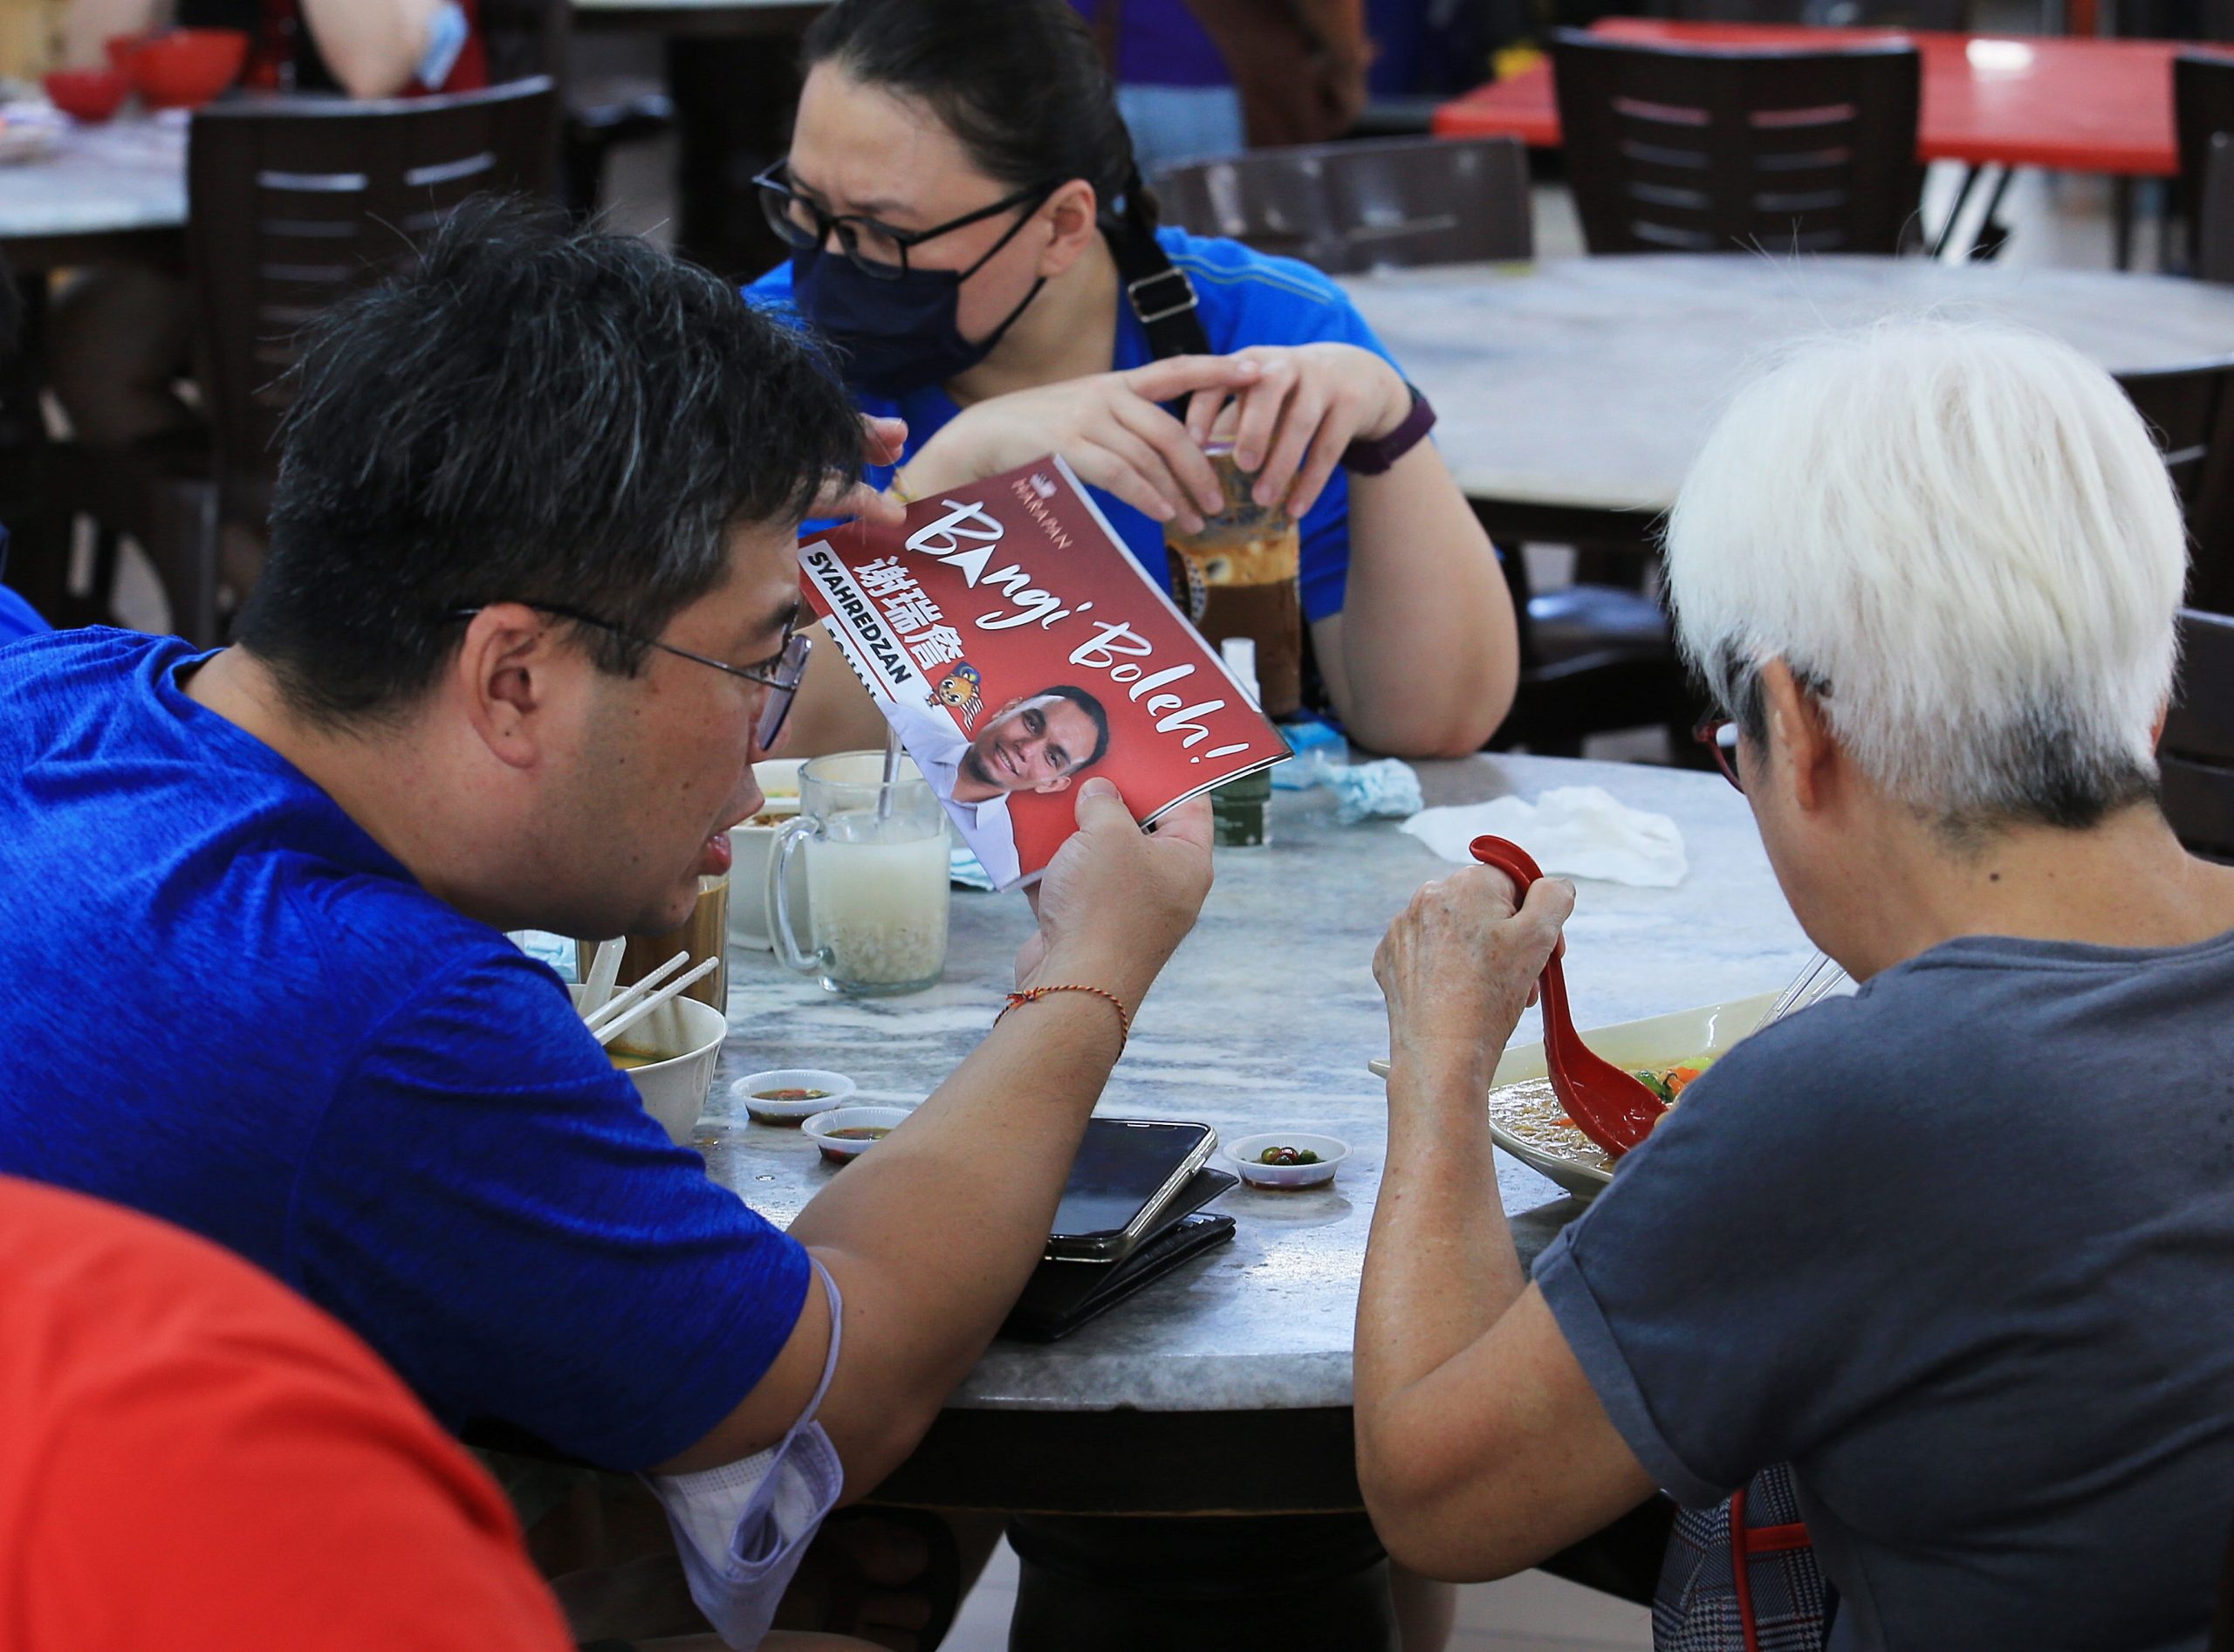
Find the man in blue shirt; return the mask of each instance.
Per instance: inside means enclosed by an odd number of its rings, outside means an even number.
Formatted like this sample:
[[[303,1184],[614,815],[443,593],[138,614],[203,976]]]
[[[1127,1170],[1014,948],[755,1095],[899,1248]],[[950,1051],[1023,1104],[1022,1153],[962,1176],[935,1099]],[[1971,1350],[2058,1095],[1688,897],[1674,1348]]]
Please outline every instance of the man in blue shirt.
[[[774,737],[800,662],[794,530],[811,508],[879,508],[829,479],[858,474],[862,427],[814,355],[715,280],[630,237],[559,232],[511,209],[460,212],[408,278],[339,308],[309,341],[285,431],[269,566],[226,651],[96,628],[21,642],[0,656],[0,1168],[146,1210],[233,1247],[336,1314],[379,1350],[449,1425],[493,1418],[603,1466],[692,1476],[782,1443],[814,1470],[804,1521],[780,1498],[771,1539],[791,1553],[838,1490],[872,1487],[907,1453],[987,1343],[1038,1256],[1077,1142],[1123,1039],[1117,1009],[1088,991],[1059,991],[1008,1018],[898,1132],[778,1232],[672,1145],[572,1013],[562,982],[505,942],[510,928],[600,936],[671,929],[728,860],[726,830],[760,805],[749,764]],[[1192,921],[1210,881],[1206,808],[1140,833],[1107,783],[1087,783],[1020,967],[1026,984],[1097,989],[1132,1010]],[[738,1644],[765,1624],[716,1580],[696,1595]],[[696,1477],[666,1502],[684,1534],[703,1526]]]

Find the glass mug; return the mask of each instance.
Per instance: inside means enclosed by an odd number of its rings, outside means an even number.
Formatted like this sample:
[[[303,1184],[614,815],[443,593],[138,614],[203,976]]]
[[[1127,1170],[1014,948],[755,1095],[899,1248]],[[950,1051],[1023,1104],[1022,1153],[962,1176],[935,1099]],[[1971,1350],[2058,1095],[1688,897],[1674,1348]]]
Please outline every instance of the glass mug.
[[[935,984],[942,975],[948,934],[949,859],[947,816],[935,793],[911,760],[902,757],[887,817],[879,819],[877,804],[884,758],[881,751],[827,754],[801,768],[799,814],[779,830],[766,868],[768,911],[778,956],[793,970],[819,975],[826,990],[852,996],[886,996],[922,990]],[[802,951],[795,939],[788,872],[793,857],[805,851],[812,949]]]

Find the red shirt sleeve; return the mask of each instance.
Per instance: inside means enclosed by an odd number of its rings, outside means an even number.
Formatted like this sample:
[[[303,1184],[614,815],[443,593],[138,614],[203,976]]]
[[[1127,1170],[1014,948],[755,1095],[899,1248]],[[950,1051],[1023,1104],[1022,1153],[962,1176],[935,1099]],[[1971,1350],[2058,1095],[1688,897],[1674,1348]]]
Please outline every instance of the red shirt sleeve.
[[[76,1652],[240,1652],[243,1648],[319,1647],[325,1652],[561,1652],[571,1644],[553,1601],[527,1561],[504,1496],[364,1347],[338,1324],[234,1257],[158,1223],[70,1195],[0,1179],[0,1652],[66,1647]]]

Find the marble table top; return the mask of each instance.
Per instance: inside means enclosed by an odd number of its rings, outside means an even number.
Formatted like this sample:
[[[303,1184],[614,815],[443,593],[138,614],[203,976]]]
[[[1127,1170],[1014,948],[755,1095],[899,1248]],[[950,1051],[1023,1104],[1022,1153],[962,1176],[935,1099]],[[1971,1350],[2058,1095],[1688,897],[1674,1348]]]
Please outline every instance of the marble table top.
[[[1665,510],[1719,408],[1767,350],[1807,333],[1921,310],[2015,322],[2065,339],[2114,373],[2203,364],[2234,358],[2234,289],[2164,277],[1847,256],[1792,258],[1737,254],[1613,256],[1509,265],[1449,266],[1345,278],[1342,285],[1440,415],[1435,438],[1464,491],[1479,499],[1595,509]]]
[[[98,126],[71,126],[60,133],[53,153],[41,160],[0,168],[0,241],[179,228],[186,222],[185,120],[182,116],[127,117]]]
[[[1189,1263],[1066,1340],[1047,1346],[997,1341],[949,1403],[975,1409],[1210,1410],[1334,1407],[1349,1404],[1355,1293],[1387,1140],[1382,1087],[1365,1064],[1386,1052],[1386,1016],[1369,966],[1377,940],[1417,887],[1450,868],[1390,820],[1341,826],[1324,789],[1275,794],[1269,847],[1222,852],[1209,906],[1147,1002],[1100,1111],[1107,1115],[1206,1121],[1225,1139],[1286,1125],[1337,1134],[1353,1149],[1329,1190],[1271,1195],[1237,1188],[1213,1206],[1237,1217],[1236,1240]],[[1651,891],[1586,881],[1571,928],[1570,991],[1584,1027],[1777,989],[1795,974],[1811,950],[1778,891],[1743,801],[1718,776],[1644,767],[1504,755],[1417,765],[1429,805],[1533,796],[1556,785],[1598,784],[1627,804],[1669,814],[1682,830],[1692,870],[1677,888]],[[730,1096],[729,1081],[752,1072],[798,1065],[834,1068],[857,1078],[864,1101],[919,1102],[982,1037],[1011,980],[1012,955],[1031,927],[1024,898],[956,892],[946,978],[929,992],[883,1001],[839,1000],[762,953],[732,949],[729,1039],[709,1111],[696,1132],[714,1177],[781,1224],[833,1175],[797,1131],[752,1124]],[[1580,1208],[1534,1171],[1499,1154],[1500,1189],[1527,1254]],[[1515,1040],[1538,1037],[1532,1011]]]

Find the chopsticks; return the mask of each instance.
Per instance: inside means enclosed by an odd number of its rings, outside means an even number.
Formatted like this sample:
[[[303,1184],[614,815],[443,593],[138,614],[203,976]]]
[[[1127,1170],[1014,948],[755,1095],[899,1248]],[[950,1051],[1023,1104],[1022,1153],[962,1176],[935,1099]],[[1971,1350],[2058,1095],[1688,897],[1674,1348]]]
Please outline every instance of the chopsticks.
[[[687,950],[679,952],[652,970],[628,988],[600,1003],[590,1006],[586,997],[582,1015],[586,1025],[593,1031],[611,1021],[617,1014],[628,1010],[687,963],[689,954]]]
[[[624,1032],[676,997],[719,966],[720,957],[708,957],[692,969],[631,1006],[625,1006],[604,1017],[590,1028],[600,1045],[607,1046]],[[666,974],[688,956],[687,952],[669,960],[656,974]],[[642,991],[654,977],[648,977],[630,991]],[[621,1005],[629,993],[612,1002]]]

